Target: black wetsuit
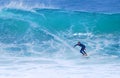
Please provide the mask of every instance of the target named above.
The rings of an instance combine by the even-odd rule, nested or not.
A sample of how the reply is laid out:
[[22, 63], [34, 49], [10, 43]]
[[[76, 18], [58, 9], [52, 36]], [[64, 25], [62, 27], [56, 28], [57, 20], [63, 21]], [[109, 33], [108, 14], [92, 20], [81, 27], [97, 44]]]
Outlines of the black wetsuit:
[[87, 53], [83, 50], [85, 50], [85, 45], [80, 43], [81, 44], [77, 44], [73, 46], [75, 47], [76, 46], [80, 46], [81, 48], [80, 53], [84, 54], [83, 55]]

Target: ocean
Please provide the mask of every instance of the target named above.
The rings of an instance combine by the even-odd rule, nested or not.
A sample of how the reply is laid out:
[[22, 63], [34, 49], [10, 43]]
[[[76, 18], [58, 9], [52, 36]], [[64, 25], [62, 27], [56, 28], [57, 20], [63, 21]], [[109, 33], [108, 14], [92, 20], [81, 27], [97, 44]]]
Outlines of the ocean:
[[[87, 78], [119, 78], [120, 74], [120, 0], [90, 0], [92, 1], [86, 0], [0, 0], [0, 78]], [[86, 45], [86, 51], [88, 55], [87, 57], [83, 56], [80, 52], [80, 47], [78, 46], [74, 48], [72, 47], [79, 41]]]

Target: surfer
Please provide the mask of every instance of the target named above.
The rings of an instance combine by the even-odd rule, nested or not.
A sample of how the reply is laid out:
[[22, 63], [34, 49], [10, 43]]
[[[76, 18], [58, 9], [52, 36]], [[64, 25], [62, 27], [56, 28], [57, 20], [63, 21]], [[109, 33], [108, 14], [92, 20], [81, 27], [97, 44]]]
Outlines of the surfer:
[[85, 45], [79, 42], [75, 45], [74, 46], [74, 47], [79, 46], [81, 47], [80, 53], [84, 54], [83, 55], [83, 56], [87, 56], [87, 53], [85, 51]]

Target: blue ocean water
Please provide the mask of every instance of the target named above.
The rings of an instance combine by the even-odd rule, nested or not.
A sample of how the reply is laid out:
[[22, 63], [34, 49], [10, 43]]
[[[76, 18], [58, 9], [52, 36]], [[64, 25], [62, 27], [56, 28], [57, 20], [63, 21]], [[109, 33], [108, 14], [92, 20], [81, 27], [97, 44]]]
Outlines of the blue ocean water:
[[[66, 0], [10, 0], [1, 0], [0, 3], [0, 78], [37, 78], [41, 77], [46, 78], [79, 78], [77, 77], [84, 78], [86, 77], [91, 78], [119, 78], [120, 68], [120, 28], [120, 0], [100, 0], [102, 1], [94, 0], [70, 0], [72, 1]], [[73, 46], [79, 41], [86, 45], [86, 52], [88, 53], [88, 57], [84, 57], [79, 53], [80, 47], [73, 48]]]

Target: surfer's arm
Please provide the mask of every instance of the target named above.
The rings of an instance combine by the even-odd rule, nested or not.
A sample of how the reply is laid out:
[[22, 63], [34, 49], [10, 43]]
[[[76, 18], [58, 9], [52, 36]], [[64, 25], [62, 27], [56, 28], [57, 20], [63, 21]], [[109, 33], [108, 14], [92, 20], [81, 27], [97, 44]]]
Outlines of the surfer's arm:
[[73, 46], [74, 48], [79, 44], [77, 44]]

